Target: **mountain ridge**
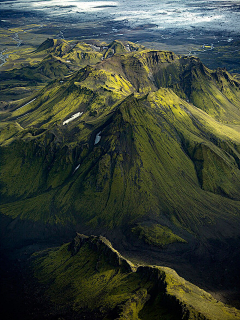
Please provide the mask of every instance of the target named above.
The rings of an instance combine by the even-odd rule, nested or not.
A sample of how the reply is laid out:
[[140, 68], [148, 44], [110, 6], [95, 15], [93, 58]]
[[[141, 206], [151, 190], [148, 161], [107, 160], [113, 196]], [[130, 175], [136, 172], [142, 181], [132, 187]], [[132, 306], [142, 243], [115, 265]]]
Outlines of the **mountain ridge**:
[[215, 300], [212, 296], [178, 276], [176, 272], [166, 267], [134, 265], [120, 255], [106, 238], [93, 236], [87, 237], [78, 233], [73, 241], [57, 249], [36, 254], [32, 259], [32, 266], [35, 276], [44, 287], [44, 291], [47, 302], [51, 301], [53, 313], [59, 313], [69, 318], [69, 314], [88, 317], [89, 311], [93, 319], [155, 319], [159, 316], [163, 319], [196, 319], [211, 320], [236, 319], [240, 316], [238, 309], [230, 308]]

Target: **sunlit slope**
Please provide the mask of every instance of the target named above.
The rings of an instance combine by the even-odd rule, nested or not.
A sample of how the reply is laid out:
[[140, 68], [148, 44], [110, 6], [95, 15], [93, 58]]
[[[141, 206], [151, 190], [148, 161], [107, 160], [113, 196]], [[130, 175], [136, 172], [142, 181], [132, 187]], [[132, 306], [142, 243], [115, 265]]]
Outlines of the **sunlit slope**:
[[216, 119], [225, 123], [239, 123], [240, 119], [240, 83], [225, 70], [221, 69], [213, 71], [204, 66], [198, 58], [192, 57], [180, 57], [171, 52], [143, 50], [129, 55], [116, 55], [110, 59], [105, 60], [96, 67], [108, 70], [114, 70], [119, 73], [130, 81], [138, 92], [144, 93], [164, 87], [170, 88], [178, 95], [203, 110]]
[[48, 54], [50, 53], [55, 56], [59, 57], [75, 66], [82, 67], [89, 65], [93, 65], [103, 60], [104, 59], [109, 58], [116, 54], [125, 54], [131, 52], [140, 51], [144, 49], [144, 47], [133, 43], [128, 41], [121, 41], [115, 40], [109, 44], [95, 40], [90, 41], [87, 43], [76, 41], [69, 41], [57, 39], [48, 39], [39, 46], [35, 52], [35, 54]]
[[93, 319], [134, 319], [149, 320], [154, 319], [177, 320], [181, 319], [222, 320], [228, 320], [239, 319], [240, 314], [237, 309], [228, 307], [216, 300], [208, 293], [180, 277], [176, 272], [169, 268], [153, 266], [136, 266], [121, 256], [117, 251], [113, 249], [110, 242], [105, 237], [86, 237], [78, 234], [72, 242], [56, 249], [35, 254], [32, 264], [36, 278], [43, 286], [42, 292], [49, 306], [45, 311], [64, 316], [87, 317]]
[[114, 41], [110, 44], [95, 42], [89, 43], [52, 39], [48, 39], [33, 52], [27, 52], [24, 57], [19, 57], [21, 64], [16, 64], [17, 69], [5, 70], [1, 75], [3, 80], [1, 84], [2, 97], [6, 101], [10, 99], [16, 100], [18, 96], [14, 97], [12, 88], [17, 86], [23, 90], [24, 95], [19, 94], [19, 98], [26, 96], [26, 88], [46, 83], [56, 78], [62, 78], [79, 69], [88, 65], [95, 66], [96, 69], [108, 71], [121, 76], [131, 83], [137, 92], [141, 93], [145, 93], [156, 90], [162, 87], [167, 87], [173, 89], [176, 94], [205, 111], [216, 119], [225, 123], [232, 123], [239, 124], [240, 120], [240, 115], [239, 111], [240, 103], [240, 91], [239, 82], [225, 70], [221, 69], [214, 71], [210, 70], [204, 66], [198, 58], [190, 57], [181, 57], [171, 52], [147, 50], [140, 46], [129, 42]]
[[102, 55], [103, 57], [103, 52], [100, 52], [100, 47], [93, 45], [87, 44], [83, 42], [75, 41], [69, 41], [61, 39], [48, 39], [43, 43], [41, 44], [33, 54], [36, 55], [47, 55], [51, 54], [52, 55], [59, 58], [67, 64], [68, 64], [71, 69], [74, 69], [86, 66], [87, 65], [93, 65], [101, 61]]
[[[71, 118], [74, 114], [81, 113], [81, 120], [92, 120], [110, 112], [115, 104], [120, 102], [124, 98], [132, 93], [134, 89], [131, 83], [124, 78], [116, 74], [113, 74], [104, 70], [96, 70], [92, 67], [88, 66], [75, 73], [73, 76], [60, 80], [56, 80], [36, 94], [33, 99], [24, 102], [20, 101], [15, 108], [5, 120], [12, 121], [16, 121], [25, 128], [32, 126], [47, 129], [54, 125], [60, 125], [65, 124], [65, 121]], [[76, 121], [74, 121], [74, 128], [76, 125]]]
[[[16, 218], [55, 223], [81, 223], [96, 228], [115, 228], [122, 227], [130, 229], [136, 224], [146, 233], [150, 225], [158, 224], [159, 231], [164, 230], [165, 238], [162, 245], [177, 241], [184, 242], [183, 230], [200, 235], [203, 225], [210, 230], [209, 237], [230, 236], [236, 231], [235, 227], [239, 221], [239, 200], [240, 188], [239, 151], [240, 140], [238, 132], [218, 122], [201, 110], [180, 99], [171, 89], [161, 89], [141, 97], [135, 97], [132, 93], [126, 98], [122, 95], [119, 103], [113, 104], [109, 112], [104, 112], [104, 106], [100, 105], [96, 106], [96, 116], [92, 116], [89, 111], [77, 108], [74, 112], [82, 110], [83, 115], [64, 125], [62, 121], [66, 119], [66, 115], [60, 119], [62, 110], [54, 116], [59, 117], [57, 122], [48, 121], [44, 124], [37, 122], [41, 117], [43, 104], [34, 110], [29, 103], [29, 114], [19, 120], [21, 126], [11, 129], [19, 131], [1, 147], [0, 181], [1, 191], [1, 213]], [[81, 78], [81, 86], [89, 86], [88, 81], [94, 73], [90, 72], [86, 78]], [[100, 134], [100, 141], [96, 143], [96, 135]], [[56, 103], [47, 109], [52, 111]], [[218, 232], [214, 226], [219, 223]], [[67, 108], [67, 103], [62, 109]]]

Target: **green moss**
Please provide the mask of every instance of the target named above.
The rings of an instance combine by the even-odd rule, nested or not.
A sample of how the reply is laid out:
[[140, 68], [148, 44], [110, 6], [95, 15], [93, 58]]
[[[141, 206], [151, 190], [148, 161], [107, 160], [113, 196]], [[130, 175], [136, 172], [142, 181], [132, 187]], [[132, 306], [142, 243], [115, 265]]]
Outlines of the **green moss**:
[[2, 123], [0, 129], [0, 145], [5, 145], [11, 143], [16, 135], [24, 129], [17, 123]]
[[162, 247], [175, 242], [186, 242], [185, 240], [175, 234], [167, 227], [156, 224], [157, 225], [149, 226], [143, 226], [139, 225], [133, 228], [132, 227], [132, 232], [138, 236], [138, 238], [143, 240], [147, 243], [153, 245], [161, 246]]
[[[141, 98], [135, 98], [131, 95], [120, 103], [112, 106], [112, 113], [98, 105], [99, 115], [93, 120], [91, 116], [82, 116], [66, 126], [58, 125], [36, 136], [33, 130], [26, 129], [21, 133], [25, 141], [18, 147], [9, 149], [5, 154], [6, 159], [1, 163], [1, 190], [5, 204], [11, 198], [23, 201], [26, 196], [34, 197], [38, 194], [48, 193], [51, 187], [54, 191], [51, 195], [51, 207], [55, 208], [58, 221], [64, 221], [69, 211], [76, 221], [82, 221], [92, 227], [115, 228], [125, 224], [130, 225], [139, 219], [146, 220], [149, 215], [161, 225], [165, 214], [169, 217], [169, 229], [172, 223], [179, 228], [183, 228], [191, 232], [198, 233], [198, 228], [206, 224], [212, 227], [216, 218], [220, 216], [224, 219], [233, 219], [238, 210], [238, 202], [230, 199], [238, 197], [240, 187], [238, 181], [239, 172], [237, 146], [240, 142], [238, 132], [216, 121], [205, 113], [181, 99], [169, 89], [162, 89]], [[43, 97], [51, 88], [54, 93], [52, 98], [35, 110], [40, 101], [37, 99], [25, 107], [31, 113], [21, 120], [22, 126], [32, 119], [39, 122], [45, 111], [64, 120], [64, 115], [84, 101], [95, 102], [98, 96], [88, 89], [77, 89], [68, 95], [68, 86], [63, 93], [54, 83], [43, 93]], [[18, 206], [8, 203], [8, 211], [4, 206], [2, 212], [13, 216], [30, 217], [28, 210], [22, 204]], [[32, 211], [32, 219], [40, 218], [41, 204]], [[50, 207], [46, 208], [45, 221], [52, 221]], [[101, 142], [94, 146], [95, 136], [101, 130]], [[54, 120], [44, 124], [44, 128], [48, 127]], [[12, 176], [17, 183], [12, 185]], [[204, 145], [204, 152], [199, 152]], [[201, 127], [205, 128], [204, 135]], [[38, 112], [41, 114], [35, 119]], [[80, 168], [74, 171], [79, 164]], [[22, 164], [23, 154], [25, 160]], [[228, 142], [220, 144], [224, 140]]]

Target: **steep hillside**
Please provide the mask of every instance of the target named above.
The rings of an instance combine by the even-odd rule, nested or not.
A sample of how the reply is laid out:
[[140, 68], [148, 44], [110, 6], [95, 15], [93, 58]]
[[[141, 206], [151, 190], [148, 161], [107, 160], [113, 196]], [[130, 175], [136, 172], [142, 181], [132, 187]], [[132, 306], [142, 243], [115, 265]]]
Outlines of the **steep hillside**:
[[[215, 220], [233, 221], [232, 229], [220, 231], [230, 235], [235, 227], [235, 223], [239, 218], [238, 214], [240, 182], [239, 177], [239, 137], [238, 132], [214, 120], [200, 110], [181, 99], [170, 89], [161, 89], [138, 98], [131, 95], [132, 85], [123, 78], [86, 68], [81, 70], [73, 79], [62, 85], [53, 83], [48, 90], [44, 89], [35, 100], [11, 113], [11, 118], [7, 119], [8, 126], [1, 131], [2, 140], [1, 185], [1, 212], [10, 216], [26, 218], [55, 222], [64, 220], [75, 222], [83, 220], [93, 227], [99, 226], [112, 228], [129, 225], [146, 219], [156, 221], [169, 227], [173, 225], [198, 234], [198, 228], [205, 224], [214, 229]], [[58, 214], [56, 215], [46, 206], [47, 200]], [[105, 89], [111, 81], [111, 89]], [[42, 198], [44, 198], [44, 210], [42, 206]], [[13, 126], [16, 120], [18, 125]], [[73, 81], [80, 78], [79, 82]]]

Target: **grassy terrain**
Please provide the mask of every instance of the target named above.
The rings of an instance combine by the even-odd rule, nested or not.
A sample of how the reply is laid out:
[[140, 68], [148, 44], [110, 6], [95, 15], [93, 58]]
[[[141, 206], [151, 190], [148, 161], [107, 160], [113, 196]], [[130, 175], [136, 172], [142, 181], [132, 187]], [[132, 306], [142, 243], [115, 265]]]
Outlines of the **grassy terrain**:
[[133, 228], [132, 231], [135, 234], [140, 238], [138, 239], [142, 239], [147, 243], [151, 245], [156, 245], [162, 247], [175, 242], [187, 242], [181, 238], [182, 237], [176, 236], [167, 226], [163, 227], [160, 225], [156, 224], [152, 226], [145, 226], [139, 225]]
[[178, 276], [176, 272], [168, 268], [153, 266], [136, 266], [126, 260], [114, 249], [106, 238], [100, 237], [77, 235], [73, 242], [52, 250], [35, 254], [32, 264], [35, 276], [42, 285], [46, 301], [50, 303], [51, 313], [66, 316], [73, 314], [80, 316], [91, 315], [92, 319], [159, 319], [203, 319], [224, 320], [239, 319], [240, 315], [239, 310], [228, 307], [214, 299], [211, 295]]

